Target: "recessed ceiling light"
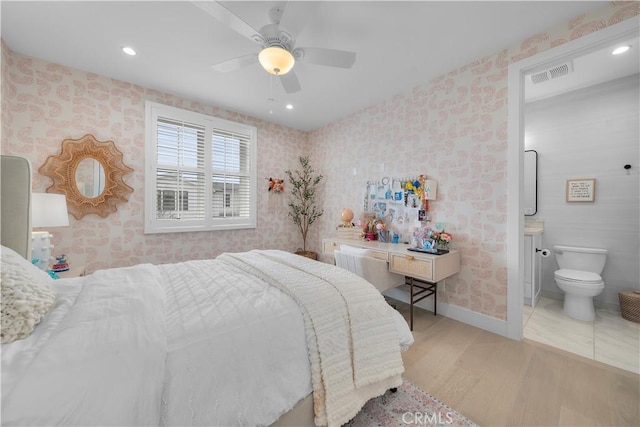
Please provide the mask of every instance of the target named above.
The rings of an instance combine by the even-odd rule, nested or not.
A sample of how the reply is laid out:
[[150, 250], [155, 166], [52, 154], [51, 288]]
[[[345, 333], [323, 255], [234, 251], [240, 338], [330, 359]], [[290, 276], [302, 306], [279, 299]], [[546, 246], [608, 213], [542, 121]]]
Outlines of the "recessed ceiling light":
[[291, 104], [287, 104], [286, 107], [286, 109], [291, 110], [293, 109], [293, 105]]
[[136, 55], [136, 51], [132, 48], [127, 46], [123, 47], [122, 46], [122, 51], [126, 54], [131, 56], [135, 56]]
[[618, 55], [627, 52], [630, 48], [630, 46], [626, 45], [624, 46], [622, 46], [618, 47], [612, 51], [613, 56], [614, 55]]

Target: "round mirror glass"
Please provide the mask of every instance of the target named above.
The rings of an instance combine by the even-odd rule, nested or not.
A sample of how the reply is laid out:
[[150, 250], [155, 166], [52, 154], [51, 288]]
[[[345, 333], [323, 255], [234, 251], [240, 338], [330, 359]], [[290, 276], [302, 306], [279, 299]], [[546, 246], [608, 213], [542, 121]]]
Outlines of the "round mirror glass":
[[103, 168], [100, 162], [92, 158], [85, 158], [78, 163], [75, 174], [76, 185], [81, 194], [88, 198], [93, 198], [99, 196], [102, 192], [104, 190], [105, 176]]

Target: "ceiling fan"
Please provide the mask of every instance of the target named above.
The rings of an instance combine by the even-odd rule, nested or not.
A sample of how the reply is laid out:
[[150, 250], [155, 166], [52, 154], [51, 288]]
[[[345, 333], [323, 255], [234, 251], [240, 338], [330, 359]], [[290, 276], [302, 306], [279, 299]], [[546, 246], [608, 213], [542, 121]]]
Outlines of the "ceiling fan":
[[[286, 9], [287, 5], [273, 7], [268, 14], [270, 22], [257, 31], [252, 27], [217, 1], [193, 1], [194, 4], [241, 35], [256, 43], [260, 46], [260, 51], [223, 61], [212, 66], [213, 69], [222, 72], [229, 72], [259, 62], [268, 73], [278, 76], [286, 93], [294, 93], [299, 91], [301, 87], [293, 68], [296, 61], [304, 61], [309, 63], [342, 68], [351, 68], [355, 61], [356, 53], [348, 51], [332, 49], [311, 47], [296, 47], [294, 35], [282, 29], [280, 23]], [[296, 27], [295, 23], [291, 22], [291, 27]]]

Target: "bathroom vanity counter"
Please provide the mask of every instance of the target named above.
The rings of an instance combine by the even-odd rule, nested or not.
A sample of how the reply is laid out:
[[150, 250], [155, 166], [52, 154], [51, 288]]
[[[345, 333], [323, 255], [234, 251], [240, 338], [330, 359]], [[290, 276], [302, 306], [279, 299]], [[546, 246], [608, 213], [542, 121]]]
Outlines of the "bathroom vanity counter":
[[534, 235], [540, 235], [544, 232], [544, 228], [540, 227], [525, 227], [524, 230], [524, 234], [533, 236]]
[[524, 234], [530, 236], [541, 235], [544, 231], [544, 221], [539, 219], [525, 219], [524, 230]]

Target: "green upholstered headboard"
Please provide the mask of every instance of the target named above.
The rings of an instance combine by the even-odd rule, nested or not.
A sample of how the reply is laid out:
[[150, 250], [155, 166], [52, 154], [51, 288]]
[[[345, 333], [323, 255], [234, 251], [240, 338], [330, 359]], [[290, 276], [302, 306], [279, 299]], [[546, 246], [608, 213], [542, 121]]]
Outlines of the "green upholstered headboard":
[[29, 160], [19, 157], [2, 155], [0, 166], [1, 177], [0, 182], [0, 238], [2, 246], [9, 247], [27, 259], [31, 259], [31, 184], [31, 166]]

